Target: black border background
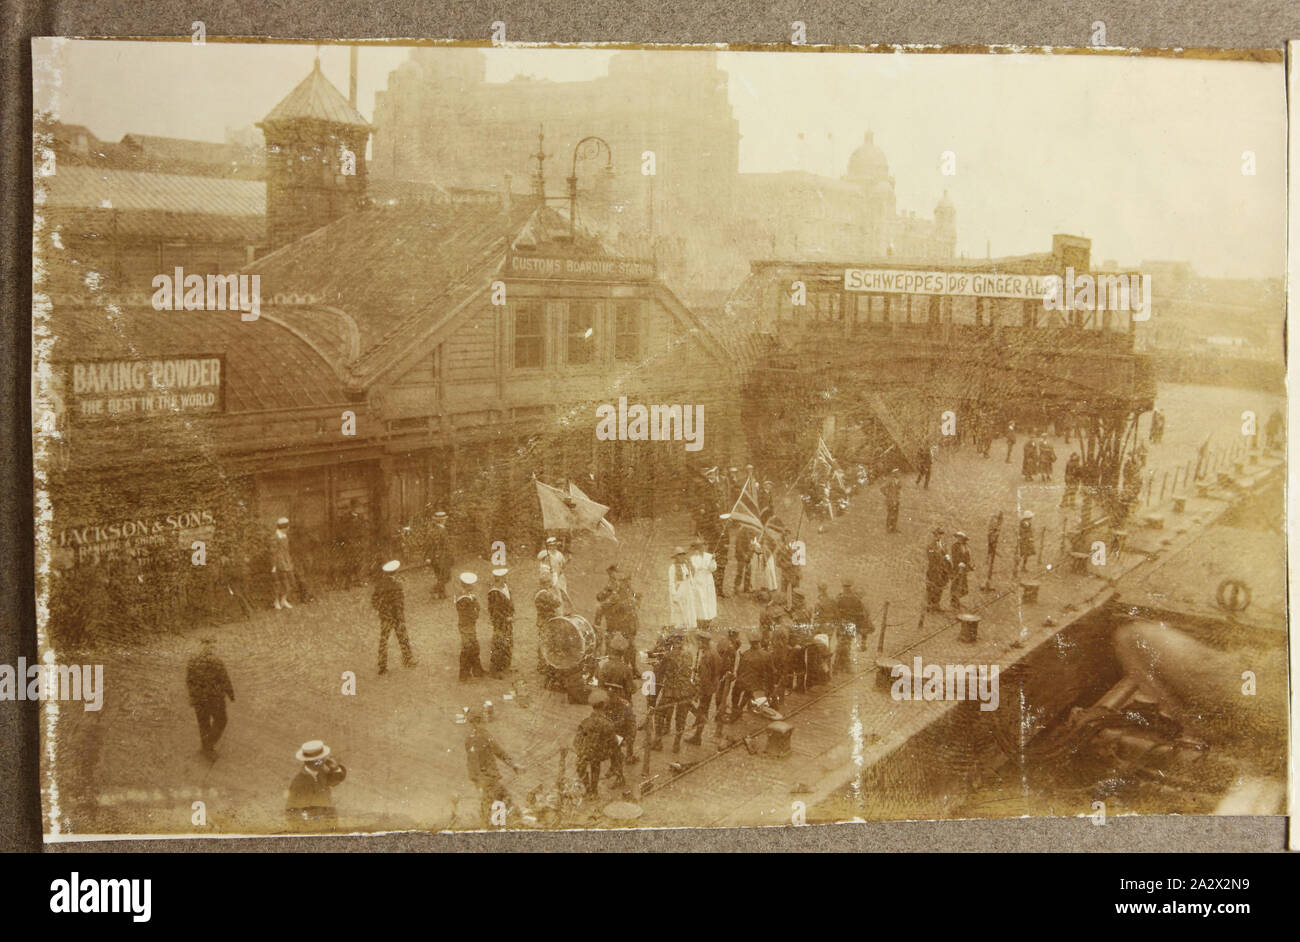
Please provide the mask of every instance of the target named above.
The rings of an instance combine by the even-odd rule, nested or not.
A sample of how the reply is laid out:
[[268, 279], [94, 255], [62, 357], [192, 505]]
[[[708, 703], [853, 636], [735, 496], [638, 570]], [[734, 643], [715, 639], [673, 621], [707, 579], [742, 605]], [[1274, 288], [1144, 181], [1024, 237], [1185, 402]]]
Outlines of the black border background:
[[[31, 36], [186, 36], [195, 20], [205, 22], [208, 36], [272, 36], [278, 38], [412, 38], [486, 40], [493, 20], [504, 20], [509, 41], [602, 41], [684, 43], [784, 43], [794, 20], [806, 22], [809, 44], [873, 43], [1087, 45], [1093, 20], [1104, 21], [1110, 44], [1143, 48], [1210, 47], [1282, 50], [1287, 39], [1300, 36], [1300, 5], [1281, 0], [1125, 2], [1121, 0], [1031, 0], [959, 3], [940, 0], [784, 0], [746, 4], [705, 0], [590, 2], [579, 0], [383, 0], [382, 7], [360, 2], [313, 3], [308, 0], [151, 0], [4, 0], [0, 31], [0, 63], [4, 84], [0, 123], [4, 170], [0, 178], [0, 205], [6, 237], [0, 262], [0, 309], [5, 319], [0, 355], [0, 436], [9, 443], [0, 453], [0, 664], [35, 658], [30, 421], [31, 133]], [[761, 829], [478, 834], [401, 834], [361, 838], [122, 841], [45, 845], [50, 852], [213, 851], [737, 851], [1275, 851], [1285, 848], [1285, 818], [1129, 817], [1096, 828], [1086, 819], [920, 822]], [[41, 851], [36, 709], [31, 703], [0, 703], [0, 851]]]

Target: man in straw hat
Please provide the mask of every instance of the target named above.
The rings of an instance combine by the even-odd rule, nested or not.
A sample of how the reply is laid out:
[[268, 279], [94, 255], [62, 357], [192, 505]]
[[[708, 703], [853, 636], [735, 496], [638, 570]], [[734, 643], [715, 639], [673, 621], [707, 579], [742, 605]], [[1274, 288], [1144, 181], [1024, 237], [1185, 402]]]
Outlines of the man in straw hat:
[[416, 665], [405, 623], [404, 612], [404, 592], [395, 575], [401, 564], [398, 560], [391, 560], [383, 565], [372, 590], [371, 603], [379, 615], [380, 625], [378, 656], [378, 674], [387, 674], [388, 640], [390, 633], [396, 634], [404, 666], [411, 667]]
[[513, 647], [513, 619], [515, 612], [514, 605], [506, 578], [509, 570], [503, 567], [492, 570], [493, 581], [488, 593], [488, 611], [492, 627], [492, 634], [490, 648], [490, 667], [493, 677], [499, 678], [511, 667]]
[[476, 626], [480, 610], [480, 604], [473, 588], [477, 581], [477, 574], [470, 572], [462, 572], [459, 577], [459, 588], [455, 603], [461, 645], [459, 667], [459, 680], [463, 681], [476, 677], [484, 677], [487, 673], [482, 666]]
[[332, 758], [330, 749], [322, 740], [313, 740], [303, 744], [295, 756], [303, 765], [290, 784], [286, 798], [286, 815], [292, 823], [337, 822], [337, 814], [333, 804], [332, 788], [343, 782], [347, 773], [346, 768]]

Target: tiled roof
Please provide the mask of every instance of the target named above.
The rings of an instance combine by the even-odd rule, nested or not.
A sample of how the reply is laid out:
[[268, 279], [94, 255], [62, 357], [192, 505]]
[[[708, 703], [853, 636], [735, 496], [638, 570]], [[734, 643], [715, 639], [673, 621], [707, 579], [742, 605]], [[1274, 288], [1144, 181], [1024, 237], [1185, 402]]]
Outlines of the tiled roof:
[[109, 208], [121, 211], [158, 211], [170, 213], [190, 213], [232, 216], [265, 216], [266, 183], [255, 181], [104, 169], [82, 166], [60, 165], [55, 174], [38, 180], [38, 185], [46, 188], [46, 206], [58, 208]]
[[366, 128], [371, 126], [338, 90], [324, 77], [317, 60], [311, 73], [282, 100], [272, 110], [263, 120], [262, 124], [293, 121], [306, 119]]
[[242, 321], [239, 312], [179, 311], [155, 311], [150, 307], [124, 306], [115, 314], [106, 302], [101, 308], [85, 304], [61, 305], [56, 300], [49, 325], [55, 337], [50, 358], [52, 362], [204, 354], [225, 354], [227, 413], [328, 406], [347, 402], [344, 385], [330, 365], [305, 341], [265, 317], [249, 322]]
[[323, 304], [344, 310], [359, 324], [362, 358], [406, 321], [438, 319], [455, 305], [454, 299], [482, 288], [484, 268], [503, 259], [508, 238], [525, 227], [534, 207], [518, 200], [509, 213], [489, 204], [454, 204], [377, 206], [348, 215], [251, 264], [246, 270], [261, 275], [263, 298], [281, 294], [313, 295]]

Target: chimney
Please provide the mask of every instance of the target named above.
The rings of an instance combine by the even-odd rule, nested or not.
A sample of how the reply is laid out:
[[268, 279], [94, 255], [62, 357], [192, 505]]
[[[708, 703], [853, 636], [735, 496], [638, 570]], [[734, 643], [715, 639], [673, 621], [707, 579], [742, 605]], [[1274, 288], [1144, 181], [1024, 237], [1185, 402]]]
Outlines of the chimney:
[[357, 105], [357, 83], [358, 61], [358, 47], [354, 45], [349, 48], [350, 55], [349, 66], [349, 103], [355, 111]]

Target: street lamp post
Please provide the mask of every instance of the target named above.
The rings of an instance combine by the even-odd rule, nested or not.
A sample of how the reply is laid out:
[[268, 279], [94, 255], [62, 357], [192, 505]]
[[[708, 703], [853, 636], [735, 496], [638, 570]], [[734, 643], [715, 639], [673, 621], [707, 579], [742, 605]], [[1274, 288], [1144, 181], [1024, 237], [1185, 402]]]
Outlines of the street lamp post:
[[571, 242], [575, 237], [576, 206], [577, 200], [577, 164], [580, 154], [584, 160], [598, 158], [603, 147], [606, 156], [606, 165], [604, 169], [607, 174], [612, 174], [612, 149], [608, 143], [598, 136], [588, 136], [577, 143], [574, 148], [570, 175], [567, 179], [570, 208], [570, 236]]

